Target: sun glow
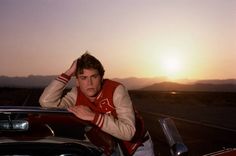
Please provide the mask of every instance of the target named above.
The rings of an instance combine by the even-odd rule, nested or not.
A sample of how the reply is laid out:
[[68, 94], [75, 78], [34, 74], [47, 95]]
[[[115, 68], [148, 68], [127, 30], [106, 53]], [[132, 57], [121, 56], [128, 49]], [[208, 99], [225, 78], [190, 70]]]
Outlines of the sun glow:
[[184, 67], [183, 62], [184, 64], [184, 59], [185, 58], [181, 57], [181, 53], [175, 49], [174, 49], [164, 52], [163, 53], [160, 57], [160, 67], [164, 76], [168, 77], [170, 79], [177, 79], [182, 78], [180, 77], [184, 75]]

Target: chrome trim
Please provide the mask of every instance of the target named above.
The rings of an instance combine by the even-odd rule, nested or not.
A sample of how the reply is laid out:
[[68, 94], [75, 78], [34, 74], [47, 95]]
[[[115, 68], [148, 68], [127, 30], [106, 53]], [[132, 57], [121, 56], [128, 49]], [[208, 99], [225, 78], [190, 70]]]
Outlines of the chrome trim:
[[0, 106], [0, 113], [7, 114], [11, 114], [13, 112], [27, 113], [29, 112], [33, 113], [31, 112], [40, 113], [65, 113], [63, 114], [67, 113], [70, 114], [72, 113], [66, 110], [68, 109], [56, 108], [51, 108], [39, 107], [19, 106]]
[[7, 120], [0, 120], [0, 131], [27, 131], [29, 128], [29, 122], [25, 120], [9, 120], [11, 121]]
[[188, 150], [187, 146], [183, 143], [182, 139], [175, 125], [173, 120], [169, 118], [162, 118], [164, 119], [159, 119], [159, 122], [164, 133], [167, 141], [169, 145], [171, 154], [173, 156], [186, 156], [188, 154]]

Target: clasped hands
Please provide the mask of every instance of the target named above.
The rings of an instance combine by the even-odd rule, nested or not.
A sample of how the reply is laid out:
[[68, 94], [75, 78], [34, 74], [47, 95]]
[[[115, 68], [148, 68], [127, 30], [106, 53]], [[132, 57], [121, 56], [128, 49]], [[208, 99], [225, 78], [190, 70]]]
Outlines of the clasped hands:
[[95, 116], [95, 114], [88, 106], [80, 105], [79, 106], [75, 106], [67, 108], [68, 111], [72, 113], [77, 117], [83, 120], [89, 121], [93, 121]]

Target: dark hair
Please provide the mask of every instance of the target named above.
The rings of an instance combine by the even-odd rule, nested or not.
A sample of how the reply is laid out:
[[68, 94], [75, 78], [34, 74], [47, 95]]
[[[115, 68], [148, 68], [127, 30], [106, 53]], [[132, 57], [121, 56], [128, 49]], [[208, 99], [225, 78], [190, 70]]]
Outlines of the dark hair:
[[104, 75], [105, 70], [104, 69], [101, 63], [98, 59], [91, 55], [86, 51], [80, 58], [78, 58], [77, 62], [76, 77], [78, 74], [82, 74], [84, 69], [94, 69], [98, 70], [99, 73], [102, 78]]

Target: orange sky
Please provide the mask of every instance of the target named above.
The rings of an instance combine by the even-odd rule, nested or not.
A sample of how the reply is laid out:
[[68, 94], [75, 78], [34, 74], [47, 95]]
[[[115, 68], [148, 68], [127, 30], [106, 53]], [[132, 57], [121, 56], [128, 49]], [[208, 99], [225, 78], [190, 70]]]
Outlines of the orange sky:
[[219, 79], [236, 78], [236, 1], [232, 0], [130, 0], [101, 0], [97, 1], [73, 0], [39, 0], [35, 1], [25, 0], [0, 0], [0, 75], [15, 76], [42, 75], [57, 75], [66, 70], [74, 59], [80, 56], [83, 52], [87, 50], [101, 60], [106, 70], [105, 76], [110, 78], [141, 77], [159, 77], [163, 76], [168, 77], [173, 80], [178, 79]]

